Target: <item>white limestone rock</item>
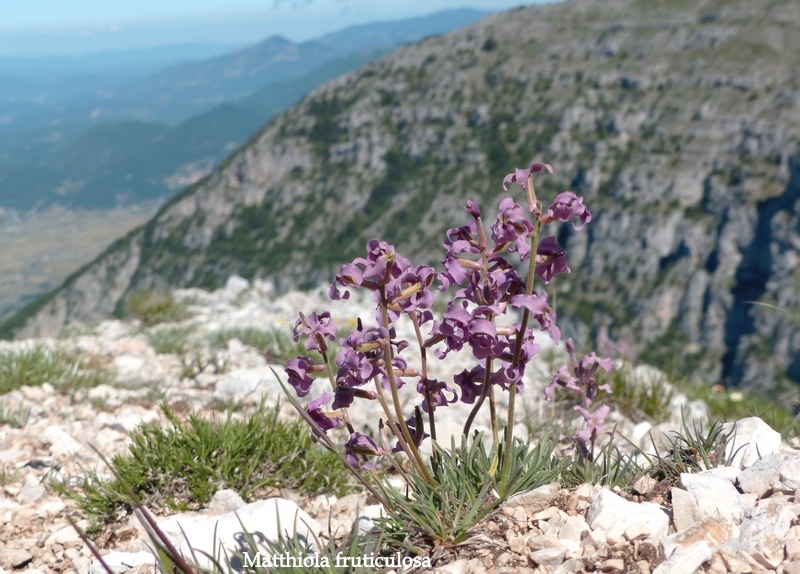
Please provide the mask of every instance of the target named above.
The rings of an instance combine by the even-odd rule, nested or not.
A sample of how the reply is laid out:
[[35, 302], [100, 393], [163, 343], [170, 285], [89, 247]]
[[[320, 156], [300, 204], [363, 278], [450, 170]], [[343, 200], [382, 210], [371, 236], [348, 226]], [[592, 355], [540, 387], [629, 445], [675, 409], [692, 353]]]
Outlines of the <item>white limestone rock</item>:
[[551, 483], [531, 490], [514, 495], [505, 502], [504, 507], [510, 508], [521, 507], [525, 509], [529, 516], [531, 516], [549, 507], [554, 500], [558, 497], [561, 487], [560, 483]]
[[636, 503], [625, 500], [604, 487], [595, 496], [587, 514], [587, 522], [592, 529], [602, 529], [608, 538], [618, 540], [623, 537], [626, 529], [633, 524], [642, 523], [650, 529], [651, 535], [654, 539], [659, 540], [667, 535], [670, 521], [669, 514], [665, 508], [651, 503]]
[[781, 435], [758, 417], [748, 417], [735, 422], [725, 423], [723, 427], [723, 432], [732, 432], [732, 436], [725, 449], [725, 454], [733, 466], [745, 469], [752, 465], [761, 458], [779, 452], [781, 447]]
[[739, 533], [738, 527], [722, 520], [714, 518], [709, 518], [702, 522], [664, 538], [661, 543], [665, 556], [670, 556], [677, 551], [685, 549], [698, 542], [703, 542], [712, 548], [724, 543], [734, 538], [738, 537]]
[[800, 457], [782, 454], [772, 454], [757, 461], [752, 465], [740, 473], [737, 479], [739, 486], [743, 492], [756, 494], [759, 498], [774, 492], [793, 493], [800, 487]]
[[737, 524], [744, 518], [745, 514], [751, 507], [748, 502], [727, 479], [708, 473], [701, 473], [695, 474], [681, 473], [681, 486], [689, 492], [694, 498], [702, 515], [706, 518], [717, 518]]
[[678, 550], [664, 562], [659, 565], [654, 569], [652, 574], [693, 574], [706, 562], [712, 558], [712, 552], [708, 545], [703, 541], [699, 541], [689, 546]]
[[[323, 532], [321, 526], [294, 502], [278, 497], [249, 504], [236, 511], [221, 516], [205, 515], [197, 513], [186, 513], [168, 517], [157, 524], [165, 532], [184, 555], [190, 555], [191, 549], [200, 550], [213, 556], [215, 552], [227, 552], [230, 557], [249, 550], [244, 533], [248, 532], [258, 544], [258, 550], [266, 555], [269, 551], [266, 541], [277, 542], [281, 539], [291, 538], [295, 532], [299, 538], [313, 546], [315, 538]], [[211, 563], [201, 558], [201, 563], [206, 566]], [[198, 558], [203, 553], [198, 552]]]
[[772, 535], [782, 538], [786, 537], [794, 521], [800, 513], [800, 504], [787, 504], [785, 500], [775, 499], [766, 499], [758, 502], [754, 509], [749, 511], [739, 526], [740, 530], [739, 540], [749, 550], [754, 549], [756, 544], [765, 537]]

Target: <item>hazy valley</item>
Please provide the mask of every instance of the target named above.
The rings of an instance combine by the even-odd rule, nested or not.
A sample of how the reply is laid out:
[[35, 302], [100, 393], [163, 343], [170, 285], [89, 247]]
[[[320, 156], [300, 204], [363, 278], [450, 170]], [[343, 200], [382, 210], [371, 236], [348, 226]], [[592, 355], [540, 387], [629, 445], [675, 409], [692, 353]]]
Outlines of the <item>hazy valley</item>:
[[406, 42], [459, 27], [485, 15], [477, 10], [453, 10], [413, 19], [357, 26], [299, 44], [274, 36], [258, 44], [237, 49], [225, 45], [193, 44], [95, 54], [81, 57], [0, 58], [0, 230], [4, 247], [0, 262], [4, 275], [0, 287], [0, 318], [57, 286], [69, 275], [94, 258], [113, 241], [154, 214], [156, 205], [207, 175], [223, 159], [246, 142], [259, 127], [324, 82], [352, 70]]

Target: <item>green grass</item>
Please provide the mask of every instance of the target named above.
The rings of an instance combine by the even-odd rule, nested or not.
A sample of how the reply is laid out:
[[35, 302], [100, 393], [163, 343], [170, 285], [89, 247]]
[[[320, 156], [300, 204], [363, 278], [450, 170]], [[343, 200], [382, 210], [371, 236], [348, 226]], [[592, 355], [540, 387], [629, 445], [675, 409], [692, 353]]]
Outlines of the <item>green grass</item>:
[[0, 469], [0, 486], [9, 484], [13, 482], [19, 478], [19, 472], [14, 469], [9, 469], [4, 467]]
[[732, 435], [732, 431], [724, 431], [722, 422], [717, 420], [706, 425], [694, 421], [691, 426], [683, 419], [681, 431], [671, 431], [668, 449], [660, 451], [654, 441], [653, 445], [655, 452], [654, 456], [643, 454], [649, 465], [645, 472], [660, 480], [678, 480], [681, 473], [695, 473], [726, 465], [729, 461], [725, 455], [725, 448]]
[[7, 424], [14, 428], [20, 428], [24, 427], [28, 420], [30, 415], [30, 410], [21, 406], [15, 410], [9, 410], [5, 403], [0, 403], [0, 425]]
[[598, 484], [611, 488], [619, 487], [624, 490], [629, 490], [634, 480], [642, 471], [634, 461], [632, 457], [623, 453], [613, 442], [616, 435], [612, 435], [611, 439], [594, 454], [594, 459], [590, 460], [575, 453], [567, 464], [561, 477], [562, 484], [567, 488], [576, 487], [584, 483]]
[[557, 480], [565, 465], [552, 454], [556, 444], [551, 440], [541, 440], [535, 447], [515, 439], [511, 460], [510, 479], [505, 486], [497, 482], [496, 469], [503, 450], [495, 459], [493, 450], [487, 454], [482, 437], [478, 434], [472, 443], [468, 445], [466, 437], [462, 435], [461, 449], [457, 449], [454, 437], [450, 449], [446, 450], [434, 443], [436, 458], [431, 460], [429, 470], [435, 484], [429, 484], [415, 469], [407, 476], [411, 493], [386, 485], [382, 488], [393, 507], [386, 518], [377, 521], [385, 525], [388, 540], [397, 546], [410, 550], [428, 541], [436, 545], [456, 546], [467, 539], [471, 530], [510, 496]]
[[599, 370], [597, 374], [597, 384], [609, 384], [612, 390], [611, 394], [601, 394], [600, 401], [619, 411], [636, 423], [644, 421], [659, 423], [668, 420], [670, 412], [669, 405], [674, 393], [671, 386], [665, 378], [653, 380], [639, 380], [634, 376], [632, 367], [628, 363], [614, 369], [610, 372]]
[[228, 372], [229, 368], [228, 360], [215, 349], [206, 350], [198, 348], [193, 349], [185, 349], [178, 353], [181, 365], [181, 369], [179, 375], [181, 379], [195, 379], [201, 374], [208, 370], [216, 374], [220, 374]]
[[146, 335], [147, 341], [157, 354], [179, 354], [185, 350], [189, 345], [191, 340], [192, 329], [188, 327], [168, 327], [149, 331]]
[[140, 320], [143, 327], [147, 327], [164, 322], [180, 322], [190, 317], [185, 303], [176, 301], [169, 291], [142, 290], [131, 294], [126, 300], [125, 307], [127, 312]]
[[46, 382], [54, 386], [59, 392], [66, 393], [77, 389], [94, 387], [100, 384], [112, 382], [110, 374], [103, 369], [91, 366], [61, 351], [55, 351], [42, 346], [38, 346], [22, 350], [13, 350], [7, 349], [0, 351], [0, 395], [25, 386], [40, 386]]
[[306, 355], [307, 353], [302, 343], [295, 343], [289, 332], [275, 328], [264, 330], [252, 327], [224, 329], [213, 333], [210, 337], [211, 344], [218, 348], [225, 348], [231, 339], [237, 339], [243, 344], [251, 347], [262, 353], [269, 362], [282, 363], [299, 355]]
[[178, 511], [203, 508], [218, 489], [227, 488], [234, 489], [247, 501], [255, 500], [273, 488], [289, 488], [309, 493], [344, 494], [348, 489], [348, 471], [343, 468], [335, 454], [312, 442], [307, 426], [300, 420], [278, 421], [279, 407], [266, 408], [262, 405], [249, 417], [208, 420], [194, 414], [182, 421], [166, 407], [161, 406], [172, 425], [166, 429], [154, 424], [143, 425], [132, 433], [128, 451], [113, 458], [110, 463], [116, 479], [105, 481], [98, 474], [89, 475], [81, 487], [75, 489], [60, 481], [51, 484], [60, 493], [72, 499], [90, 516], [98, 516], [107, 522], [122, 520], [131, 512], [132, 506], [124, 485], [128, 485], [147, 507]]

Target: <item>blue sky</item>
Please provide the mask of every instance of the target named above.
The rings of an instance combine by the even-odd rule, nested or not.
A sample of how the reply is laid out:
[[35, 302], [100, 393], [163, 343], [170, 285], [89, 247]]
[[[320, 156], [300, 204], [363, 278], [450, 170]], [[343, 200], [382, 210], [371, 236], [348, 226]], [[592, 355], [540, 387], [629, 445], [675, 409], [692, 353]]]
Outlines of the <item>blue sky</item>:
[[206, 42], [243, 45], [256, 42], [270, 35], [281, 34], [295, 41], [308, 39], [355, 24], [373, 21], [402, 19], [458, 7], [470, 7], [490, 11], [495, 11], [544, 2], [539, 0], [72, 0], [0, 0], [0, 55], [67, 55], [186, 42]]

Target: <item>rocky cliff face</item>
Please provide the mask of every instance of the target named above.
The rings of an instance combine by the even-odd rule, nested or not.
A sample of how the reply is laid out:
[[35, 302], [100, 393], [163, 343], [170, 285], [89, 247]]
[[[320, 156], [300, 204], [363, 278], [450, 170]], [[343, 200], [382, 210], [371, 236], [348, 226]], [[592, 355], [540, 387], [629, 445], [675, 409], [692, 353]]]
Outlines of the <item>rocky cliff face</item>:
[[440, 260], [442, 230], [461, 222], [465, 198], [478, 197], [486, 213], [503, 194], [500, 182], [506, 173], [533, 160], [554, 164], [555, 176], [537, 179], [539, 195], [547, 200], [567, 188], [583, 194], [596, 219], [582, 234], [563, 226], [557, 237], [568, 250], [573, 275], [558, 288], [558, 308], [570, 331], [587, 344], [590, 337], [626, 341], [648, 360], [706, 378], [774, 390], [800, 380], [800, 329], [789, 315], [754, 301], [792, 310], [800, 307], [800, 104], [798, 90], [800, 5], [790, 0], [703, 0], [698, 2], [639, 0], [571, 0], [561, 4], [521, 9], [485, 19], [473, 26], [408, 47], [315, 90], [297, 106], [268, 124], [212, 175], [175, 198], [155, 218], [5, 326], [18, 335], [43, 334], [71, 322], [97, 319], [135, 289], [174, 286], [218, 287], [230, 275], [271, 277], [283, 286], [310, 286], [329, 279], [342, 261], [360, 253], [369, 237], [384, 237], [416, 260]]

